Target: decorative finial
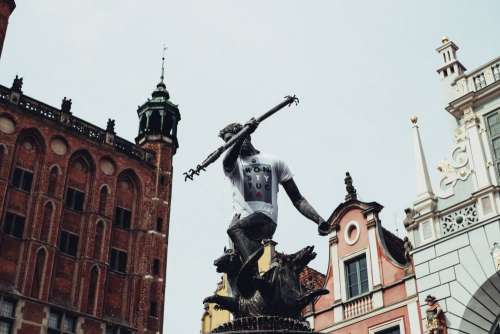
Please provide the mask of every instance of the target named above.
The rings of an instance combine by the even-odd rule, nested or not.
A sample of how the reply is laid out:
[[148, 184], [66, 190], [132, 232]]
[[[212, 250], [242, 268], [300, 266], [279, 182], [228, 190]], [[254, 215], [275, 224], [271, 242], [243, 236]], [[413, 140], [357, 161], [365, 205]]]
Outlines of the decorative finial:
[[352, 177], [351, 177], [349, 172], [346, 172], [345, 182], [347, 194], [345, 197], [346, 202], [347, 201], [355, 199], [357, 199], [357, 192], [353, 185], [353, 182]]
[[113, 134], [115, 134], [115, 120], [109, 119], [108, 119], [107, 123], [106, 132]]
[[449, 40], [448, 36], [444, 36], [441, 41], [443, 45], [444, 44], [445, 44], [449, 42]]
[[413, 125], [416, 125], [418, 121], [418, 117], [414, 115], [414, 116], [411, 117], [410, 120]]
[[18, 93], [22, 93], [23, 79], [23, 78], [16, 75], [15, 79], [14, 80], [12, 85], [11, 90]]
[[163, 47], [162, 62], [161, 79], [161, 83], [164, 83], [164, 79], [165, 65], [165, 57], [167, 48], [164, 43]]
[[61, 112], [70, 114], [71, 112], [72, 100], [65, 97], [64, 97], [62, 101], [61, 108]]

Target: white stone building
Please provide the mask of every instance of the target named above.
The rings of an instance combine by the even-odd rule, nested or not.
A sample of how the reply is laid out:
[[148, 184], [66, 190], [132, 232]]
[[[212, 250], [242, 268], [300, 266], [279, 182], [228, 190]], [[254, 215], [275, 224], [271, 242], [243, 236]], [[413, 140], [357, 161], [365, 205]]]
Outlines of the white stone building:
[[443, 38], [442, 44], [437, 50], [443, 61], [443, 66], [437, 70], [445, 87], [447, 102], [446, 109], [457, 123], [454, 132], [454, 144], [449, 153], [449, 159], [438, 164], [441, 179], [433, 189], [416, 120], [412, 117], [417, 167], [417, 197], [404, 222], [410, 239], [414, 247], [413, 255], [422, 320], [425, 316], [425, 300], [427, 295], [435, 296], [445, 313], [448, 334], [460, 333], [481, 334], [500, 334], [499, 320], [500, 314], [500, 122], [500, 56], [472, 71], [467, 71], [457, 57], [458, 46], [447, 38]]

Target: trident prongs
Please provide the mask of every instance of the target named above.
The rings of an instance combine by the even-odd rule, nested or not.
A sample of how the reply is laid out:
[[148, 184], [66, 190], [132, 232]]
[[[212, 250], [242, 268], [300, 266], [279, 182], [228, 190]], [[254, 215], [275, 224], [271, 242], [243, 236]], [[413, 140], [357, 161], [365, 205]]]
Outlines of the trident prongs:
[[191, 169], [187, 172], [184, 172], [183, 175], [185, 175], [185, 181], [189, 180], [193, 180], [195, 175], [198, 176], [202, 171], [206, 171], [206, 170], [203, 166], [199, 165], [195, 168], [197, 169]]
[[292, 95], [288, 95], [284, 97], [286, 100], [290, 100], [289, 104], [288, 105], [289, 108], [292, 104], [298, 105], [300, 101], [298, 97], [296, 95], [290, 96]]

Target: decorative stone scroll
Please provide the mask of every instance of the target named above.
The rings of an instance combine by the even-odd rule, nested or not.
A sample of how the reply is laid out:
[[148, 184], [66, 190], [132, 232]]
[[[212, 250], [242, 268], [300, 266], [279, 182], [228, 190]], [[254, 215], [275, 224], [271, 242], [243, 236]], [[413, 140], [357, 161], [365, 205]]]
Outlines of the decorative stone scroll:
[[458, 231], [478, 222], [479, 221], [477, 207], [475, 203], [468, 206], [448, 214], [440, 218], [441, 222], [442, 231], [443, 235], [448, 235]]
[[454, 188], [458, 180], [464, 181], [470, 176], [471, 172], [469, 164], [469, 158], [466, 151], [465, 134], [463, 127], [460, 127], [455, 130], [454, 136], [455, 144], [452, 148], [449, 159], [441, 161], [438, 165], [438, 170], [441, 174], [439, 185], [440, 193], [437, 195], [441, 198], [447, 198], [454, 195]]

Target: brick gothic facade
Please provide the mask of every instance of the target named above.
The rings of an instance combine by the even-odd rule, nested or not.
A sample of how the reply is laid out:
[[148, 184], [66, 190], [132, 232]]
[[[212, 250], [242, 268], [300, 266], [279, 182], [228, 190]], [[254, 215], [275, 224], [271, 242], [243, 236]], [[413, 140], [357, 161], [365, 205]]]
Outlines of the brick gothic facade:
[[0, 85], [0, 333], [94, 333], [104, 334], [153, 333], [162, 332], [172, 173], [172, 158], [177, 147], [176, 130], [180, 116], [176, 105], [171, 103], [163, 81], [157, 87], [152, 98], [139, 108], [140, 128], [135, 144], [118, 137], [114, 131], [114, 121], [109, 121], [106, 131], [72, 115], [70, 100], [64, 99], [60, 110], [22, 94], [22, 80], [16, 79], [11, 89]]
[[0, 56], [1, 56], [5, 37], [9, 18], [16, 6], [14, 0], [0, 0]]

